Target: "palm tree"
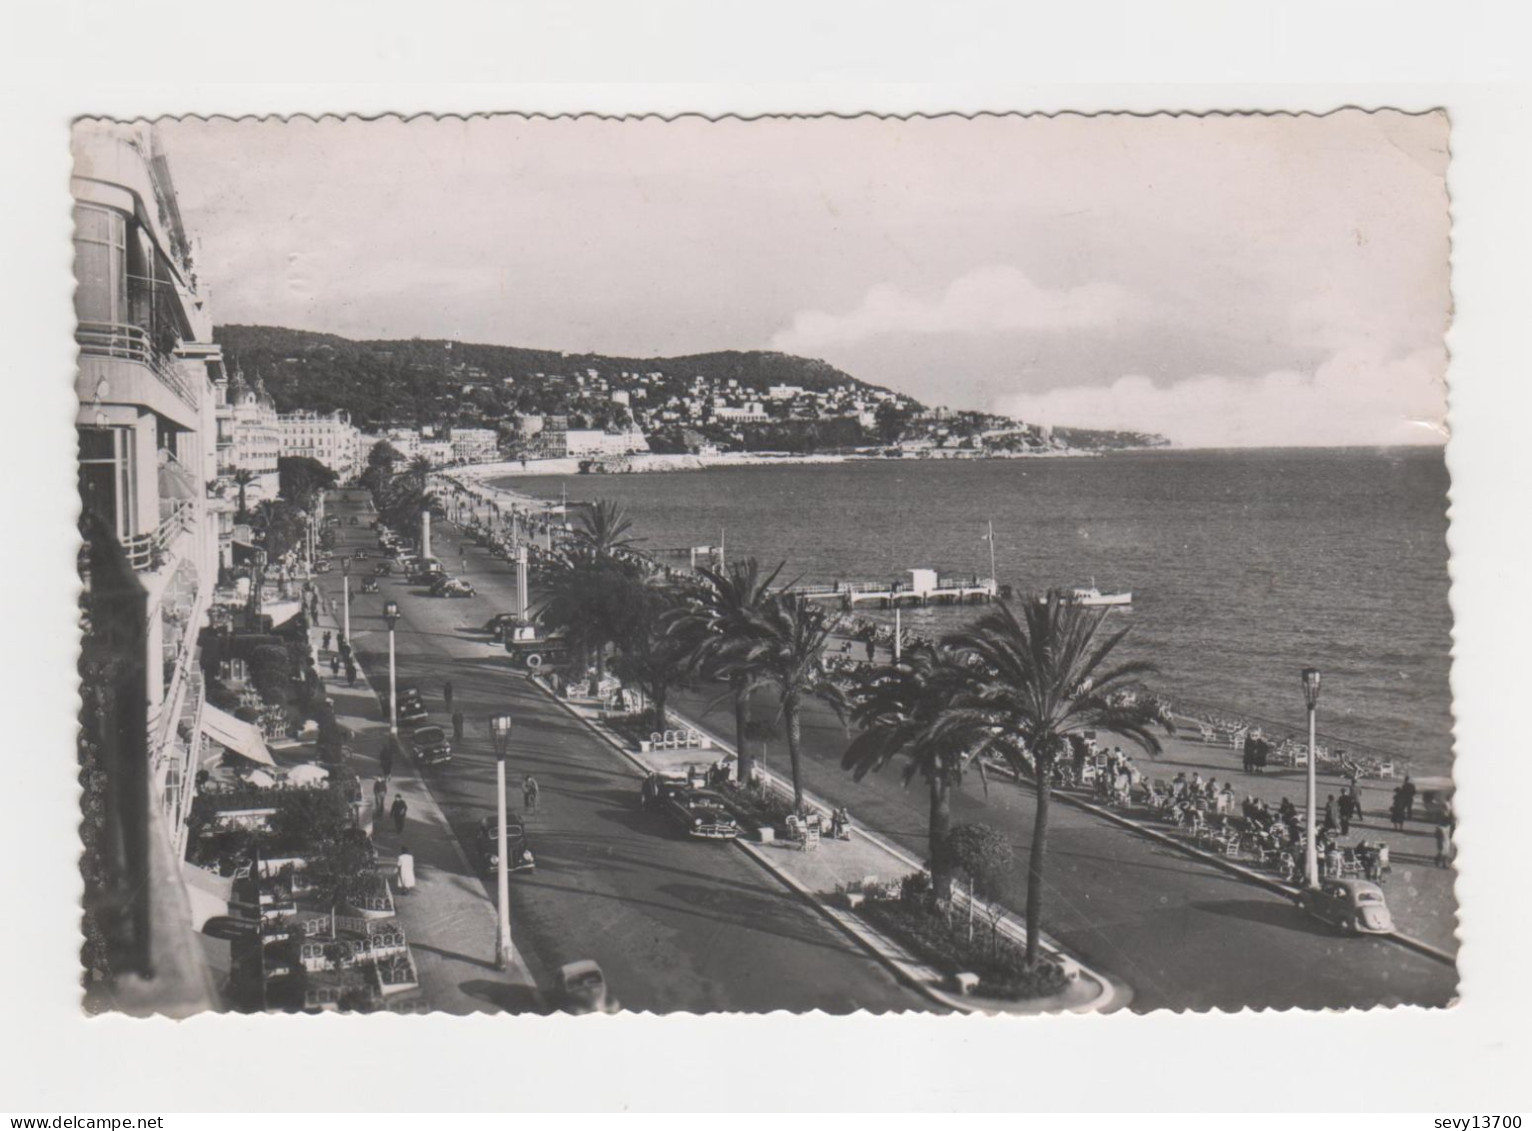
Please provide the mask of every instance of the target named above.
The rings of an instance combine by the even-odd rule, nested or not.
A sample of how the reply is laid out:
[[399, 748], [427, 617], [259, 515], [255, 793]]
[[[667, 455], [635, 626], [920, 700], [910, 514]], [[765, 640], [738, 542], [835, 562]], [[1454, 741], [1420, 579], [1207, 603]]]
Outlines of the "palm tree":
[[[706, 678], [720, 678], [731, 656], [757, 638], [761, 619], [773, 585], [785, 562], [763, 577], [757, 559], [751, 558], [729, 564], [723, 569], [702, 568], [698, 570], [703, 582], [671, 619], [668, 630], [682, 641], [691, 668]], [[743, 783], [752, 779], [753, 759], [748, 751], [750, 684], [743, 670], [734, 670], [727, 676], [733, 701], [739, 778]]]
[[925, 645], [906, 650], [900, 663], [870, 671], [854, 688], [851, 718], [862, 730], [843, 753], [842, 764], [859, 781], [871, 772], [881, 770], [896, 756], [904, 755], [903, 782], [906, 787], [917, 775], [925, 779], [929, 788], [929, 857], [934, 891], [944, 899], [949, 893], [952, 865], [946, 842], [951, 825], [950, 792], [960, 781], [967, 763], [988, 745], [987, 739], [977, 747], [969, 744], [966, 735], [940, 735], [933, 730], [967, 675], [955, 656], [940, 647]]
[[411, 480], [418, 491], [424, 492], [426, 484], [433, 469], [431, 461], [426, 456], [417, 456], [410, 460], [406, 476]]
[[942, 642], [958, 658], [960, 677], [939, 717], [927, 729], [930, 739], [950, 749], [985, 745], [1003, 755], [1017, 771], [1032, 776], [1036, 800], [1026, 902], [1027, 962], [1035, 964], [1038, 954], [1052, 768], [1069, 751], [1070, 737], [1086, 730], [1105, 731], [1134, 743], [1153, 756], [1162, 750], [1158, 738], [1148, 729], [1157, 721], [1170, 728], [1146, 696], [1130, 694], [1138, 677], [1157, 670], [1146, 660], [1108, 664], [1128, 629], [1099, 638], [1107, 609], [1078, 606], [1054, 590], [1044, 599], [1022, 597], [1020, 617], [1011, 601], [1003, 601]]
[[594, 502], [590, 508], [581, 514], [578, 525], [573, 529], [573, 539], [575, 546], [585, 549], [597, 558], [608, 559], [632, 553], [639, 540], [628, 536], [633, 523], [620, 503], [602, 499]]
[[770, 595], [756, 621], [758, 634], [729, 655], [719, 666], [719, 674], [730, 679], [743, 677], [746, 695], [760, 688], [772, 688], [779, 697], [779, 717], [784, 721], [792, 773], [795, 809], [801, 813], [804, 807], [800, 750], [801, 740], [800, 711], [805, 700], [818, 699], [833, 709], [844, 720], [848, 703], [843, 689], [830, 678], [823, 662], [824, 645], [831, 632], [831, 621], [825, 609], [799, 594], [780, 592]]
[[239, 468], [234, 471], [232, 478], [238, 489], [237, 519], [247, 517], [246, 496], [248, 484], [255, 480], [256, 476], [252, 470], [245, 468]]

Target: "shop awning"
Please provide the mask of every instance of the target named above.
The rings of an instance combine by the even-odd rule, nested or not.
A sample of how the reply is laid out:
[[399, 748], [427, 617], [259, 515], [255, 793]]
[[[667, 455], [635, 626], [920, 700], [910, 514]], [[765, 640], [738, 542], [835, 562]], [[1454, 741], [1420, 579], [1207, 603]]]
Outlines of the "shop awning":
[[245, 722], [210, 704], [204, 704], [202, 716], [202, 726], [204, 734], [228, 749], [252, 761], [275, 768], [276, 763], [267, 748], [259, 730], [254, 724]]

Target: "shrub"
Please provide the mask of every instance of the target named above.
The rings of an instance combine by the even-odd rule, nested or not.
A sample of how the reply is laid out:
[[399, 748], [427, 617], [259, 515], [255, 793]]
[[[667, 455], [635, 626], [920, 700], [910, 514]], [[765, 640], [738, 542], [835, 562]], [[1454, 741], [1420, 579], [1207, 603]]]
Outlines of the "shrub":
[[784, 824], [787, 816], [792, 815], [794, 811], [791, 799], [771, 791], [759, 784], [751, 783], [743, 785], [733, 782], [725, 782], [718, 786], [717, 790], [738, 819], [756, 828], [773, 827]]
[[275, 645], [263, 645], [255, 650], [250, 660], [250, 677], [252, 683], [264, 702], [275, 705], [285, 702], [290, 682], [290, 672], [286, 649]]

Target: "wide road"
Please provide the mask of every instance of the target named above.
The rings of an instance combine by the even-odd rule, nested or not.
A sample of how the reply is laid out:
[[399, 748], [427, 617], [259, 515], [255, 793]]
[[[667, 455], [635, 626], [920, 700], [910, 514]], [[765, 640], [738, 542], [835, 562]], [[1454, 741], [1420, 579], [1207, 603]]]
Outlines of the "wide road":
[[[1456, 969], [1385, 940], [1343, 937], [1308, 918], [1282, 896], [1057, 800], [1050, 813], [1044, 929], [1090, 965], [1132, 986], [1134, 1010], [1359, 1007], [1399, 1003], [1443, 1005], [1456, 996]], [[919, 781], [903, 789], [898, 766], [855, 783], [838, 764], [848, 736], [828, 710], [810, 707], [804, 721], [806, 787], [850, 809], [853, 817], [891, 837], [919, 858], [926, 854], [926, 799]], [[1035, 801], [1030, 791], [1009, 782], [992, 781], [987, 793], [972, 776], [953, 799], [954, 821], [984, 821], [1005, 831], [1016, 852], [1015, 880], [1006, 902], [1022, 907]], [[732, 711], [725, 702], [703, 717], [718, 688], [674, 692], [671, 704], [732, 741]], [[510, 607], [513, 578], [508, 566], [470, 551], [471, 580]], [[779, 740], [766, 746], [771, 765], [785, 772], [789, 760]], [[770, 716], [775, 707], [763, 696], [759, 712]]]
[[[634, 767], [510, 668], [507, 657], [475, 628], [506, 607], [515, 586], [508, 567], [481, 550], [470, 550], [467, 576], [481, 591], [477, 598], [440, 600], [397, 578], [382, 578], [380, 595], [355, 595], [352, 606], [353, 640], [378, 688], [386, 688], [387, 635], [380, 609], [392, 597], [402, 609], [396, 640], [400, 686], [418, 686], [436, 722], [451, 730], [443, 704], [443, 682], [449, 678], [467, 729], [450, 765], [427, 776], [433, 793], [470, 857], [475, 826], [494, 809], [495, 765], [486, 719], [502, 709], [516, 718], [509, 762], [511, 809], [521, 809], [521, 779], [530, 772], [541, 786], [538, 812], [526, 820], [537, 869], [511, 878], [514, 943], [541, 987], [550, 987], [559, 964], [594, 957], [625, 1009], [641, 1011], [883, 1011], [931, 1008], [929, 1001], [902, 984], [800, 897], [779, 884], [734, 846], [686, 841], [636, 805], [640, 776]], [[353, 565], [353, 592], [381, 556], [364, 517], [360, 527], [339, 527], [337, 555], [365, 548], [371, 557]], [[456, 573], [461, 567], [456, 531], [441, 523], [434, 548]], [[348, 517], [363, 509], [332, 494], [328, 513]], [[318, 578], [324, 591], [339, 600], [339, 570]], [[484, 884], [493, 898], [494, 877], [463, 877], [463, 883]]]

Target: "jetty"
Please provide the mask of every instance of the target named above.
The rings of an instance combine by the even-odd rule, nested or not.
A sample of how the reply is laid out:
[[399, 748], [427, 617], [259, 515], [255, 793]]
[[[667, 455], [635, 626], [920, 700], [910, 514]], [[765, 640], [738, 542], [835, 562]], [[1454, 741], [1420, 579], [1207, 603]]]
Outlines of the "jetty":
[[841, 580], [828, 583], [796, 583], [788, 591], [811, 599], [834, 601], [847, 610], [866, 605], [885, 609], [894, 607], [989, 603], [1003, 594], [995, 579], [975, 576], [943, 577], [936, 569], [907, 569], [908, 580]]

